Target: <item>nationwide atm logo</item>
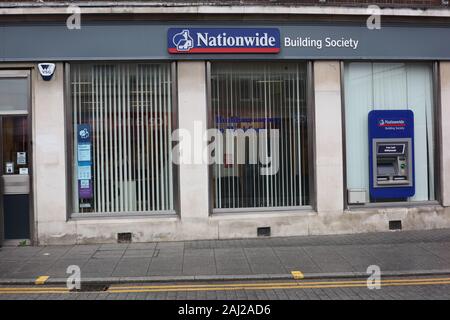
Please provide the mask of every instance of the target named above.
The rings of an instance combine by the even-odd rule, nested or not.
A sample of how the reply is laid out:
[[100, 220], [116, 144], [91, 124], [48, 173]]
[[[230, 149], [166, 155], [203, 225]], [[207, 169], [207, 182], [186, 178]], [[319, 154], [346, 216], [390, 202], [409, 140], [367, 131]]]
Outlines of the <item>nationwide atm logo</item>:
[[381, 127], [406, 127], [406, 121], [403, 119], [379, 119], [378, 122], [378, 126]]
[[280, 34], [279, 29], [275, 28], [169, 28], [168, 33], [168, 52], [177, 54], [202, 53], [280, 53]]

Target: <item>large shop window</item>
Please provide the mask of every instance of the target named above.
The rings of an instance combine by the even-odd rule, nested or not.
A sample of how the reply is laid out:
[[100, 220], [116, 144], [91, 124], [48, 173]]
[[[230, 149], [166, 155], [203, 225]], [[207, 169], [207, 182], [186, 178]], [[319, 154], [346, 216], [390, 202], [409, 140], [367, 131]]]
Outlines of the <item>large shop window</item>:
[[79, 64], [71, 65], [71, 86], [73, 114], [73, 204], [75, 213], [164, 212], [174, 211], [173, 190], [173, 170], [171, 154], [171, 134], [174, 127], [172, 114], [171, 85], [172, 81], [170, 64], [144, 64], [136, 63], [118, 64]]
[[[347, 188], [349, 192], [362, 192], [365, 196], [365, 202], [412, 201], [426, 201], [435, 199], [434, 163], [435, 149], [434, 131], [433, 102], [432, 65], [427, 63], [379, 63], [355, 62], [346, 64], [344, 69], [345, 89], [345, 107]], [[412, 110], [414, 115], [414, 141], [415, 195], [407, 199], [378, 200], [371, 199], [369, 191], [369, 168], [368, 113], [372, 110]]]
[[306, 91], [306, 63], [232, 63], [224, 62], [211, 64], [211, 115], [212, 127], [219, 130], [222, 134], [223, 142], [216, 152], [220, 154], [217, 162], [212, 165], [211, 178], [213, 208], [226, 210], [244, 208], [284, 208], [310, 205], [309, 188], [310, 183]]

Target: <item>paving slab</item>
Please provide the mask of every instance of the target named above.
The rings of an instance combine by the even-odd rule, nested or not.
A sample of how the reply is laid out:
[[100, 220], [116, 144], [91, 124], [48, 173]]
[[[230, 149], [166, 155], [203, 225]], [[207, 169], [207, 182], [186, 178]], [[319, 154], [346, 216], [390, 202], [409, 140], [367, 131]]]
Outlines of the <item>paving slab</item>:
[[115, 267], [112, 276], [117, 277], [115, 276], [124, 277], [137, 277], [146, 276], [151, 260], [150, 258], [130, 258], [128, 259], [122, 259]]
[[56, 281], [64, 282], [67, 276], [66, 272], [68, 265], [77, 265], [81, 267], [82, 278], [107, 283], [111, 281], [156, 281], [212, 279], [228, 280], [245, 279], [292, 279], [291, 271], [302, 271], [305, 277], [326, 277], [331, 275], [345, 277], [365, 276], [368, 265], [378, 265], [384, 274], [450, 274], [450, 229], [435, 229], [437, 230], [389, 232], [364, 234], [315, 236], [245, 239], [139, 243], [29, 247], [8, 247], [0, 248], [0, 283], [33, 281], [37, 276], [50, 275], [49, 282]]

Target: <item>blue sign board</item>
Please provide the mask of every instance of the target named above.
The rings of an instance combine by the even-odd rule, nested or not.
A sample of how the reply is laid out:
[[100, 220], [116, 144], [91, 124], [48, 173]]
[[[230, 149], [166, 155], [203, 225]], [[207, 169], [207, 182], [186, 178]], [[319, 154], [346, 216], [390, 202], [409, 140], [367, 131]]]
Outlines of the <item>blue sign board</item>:
[[[37, 61], [41, 62], [101, 60], [175, 60], [179, 59], [192, 60], [300, 60], [330, 60], [413, 60], [430, 61], [450, 59], [450, 41], [442, 41], [450, 38], [450, 25], [446, 23], [436, 23], [423, 21], [419, 23], [384, 21], [381, 30], [369, 30], [365, 23], [324, 21], [309, 22], [298, 20], [278, 22], [269, 19], [264, 21], [230, 18], [230, 21], [216, 20], [211, 15], [211, 19], [199, 21], [160, 21], [114, 20], [84, 21], [81, 30], [69, 30], [63, 20], [59, 23], [47, 21], [20, 23], [12, 21], [0, 24], [0, 61]], [[224, 43], [218, 36], [224, 32], [232, 37]], [[244, 37], [255, 37], [258, 32], [259, 47], [254, 39]], [[205, 31], [209, 35], [206, 41]]]
[[167, 34], [168, 52], [173, 54], [200, 53], [279, 53], [281, 45], [280, 42], [280, 32], [278, 28], [169, 28]]
[[91, 135], [92, 133], [91, 126], [87, 124], [79, 124], [77, 128], [77, 142], [78, 178], [78, 191], [80, 199], [89, 199], [93, 197], [92, 174], [92, 162], [91, 158], [92, 150], [92, 139]]
[[414, 113], [410, 110], [373, 110], [368, 114], [369, 146], [369, 188], [371, 198], [375, 200], [382, 199], [404, 199], [415, 195], [414, 176]]

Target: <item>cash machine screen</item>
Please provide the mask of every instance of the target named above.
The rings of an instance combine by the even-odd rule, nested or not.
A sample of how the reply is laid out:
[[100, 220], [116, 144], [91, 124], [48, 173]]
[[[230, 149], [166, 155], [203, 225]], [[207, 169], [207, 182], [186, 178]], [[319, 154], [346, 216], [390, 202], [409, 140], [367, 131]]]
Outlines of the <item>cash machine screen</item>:
[[377, 153], [383, 155], [391, 154], [395, 155], [404, 154], [405, 150], [405, 144], [379, 144], [378, 147]]

